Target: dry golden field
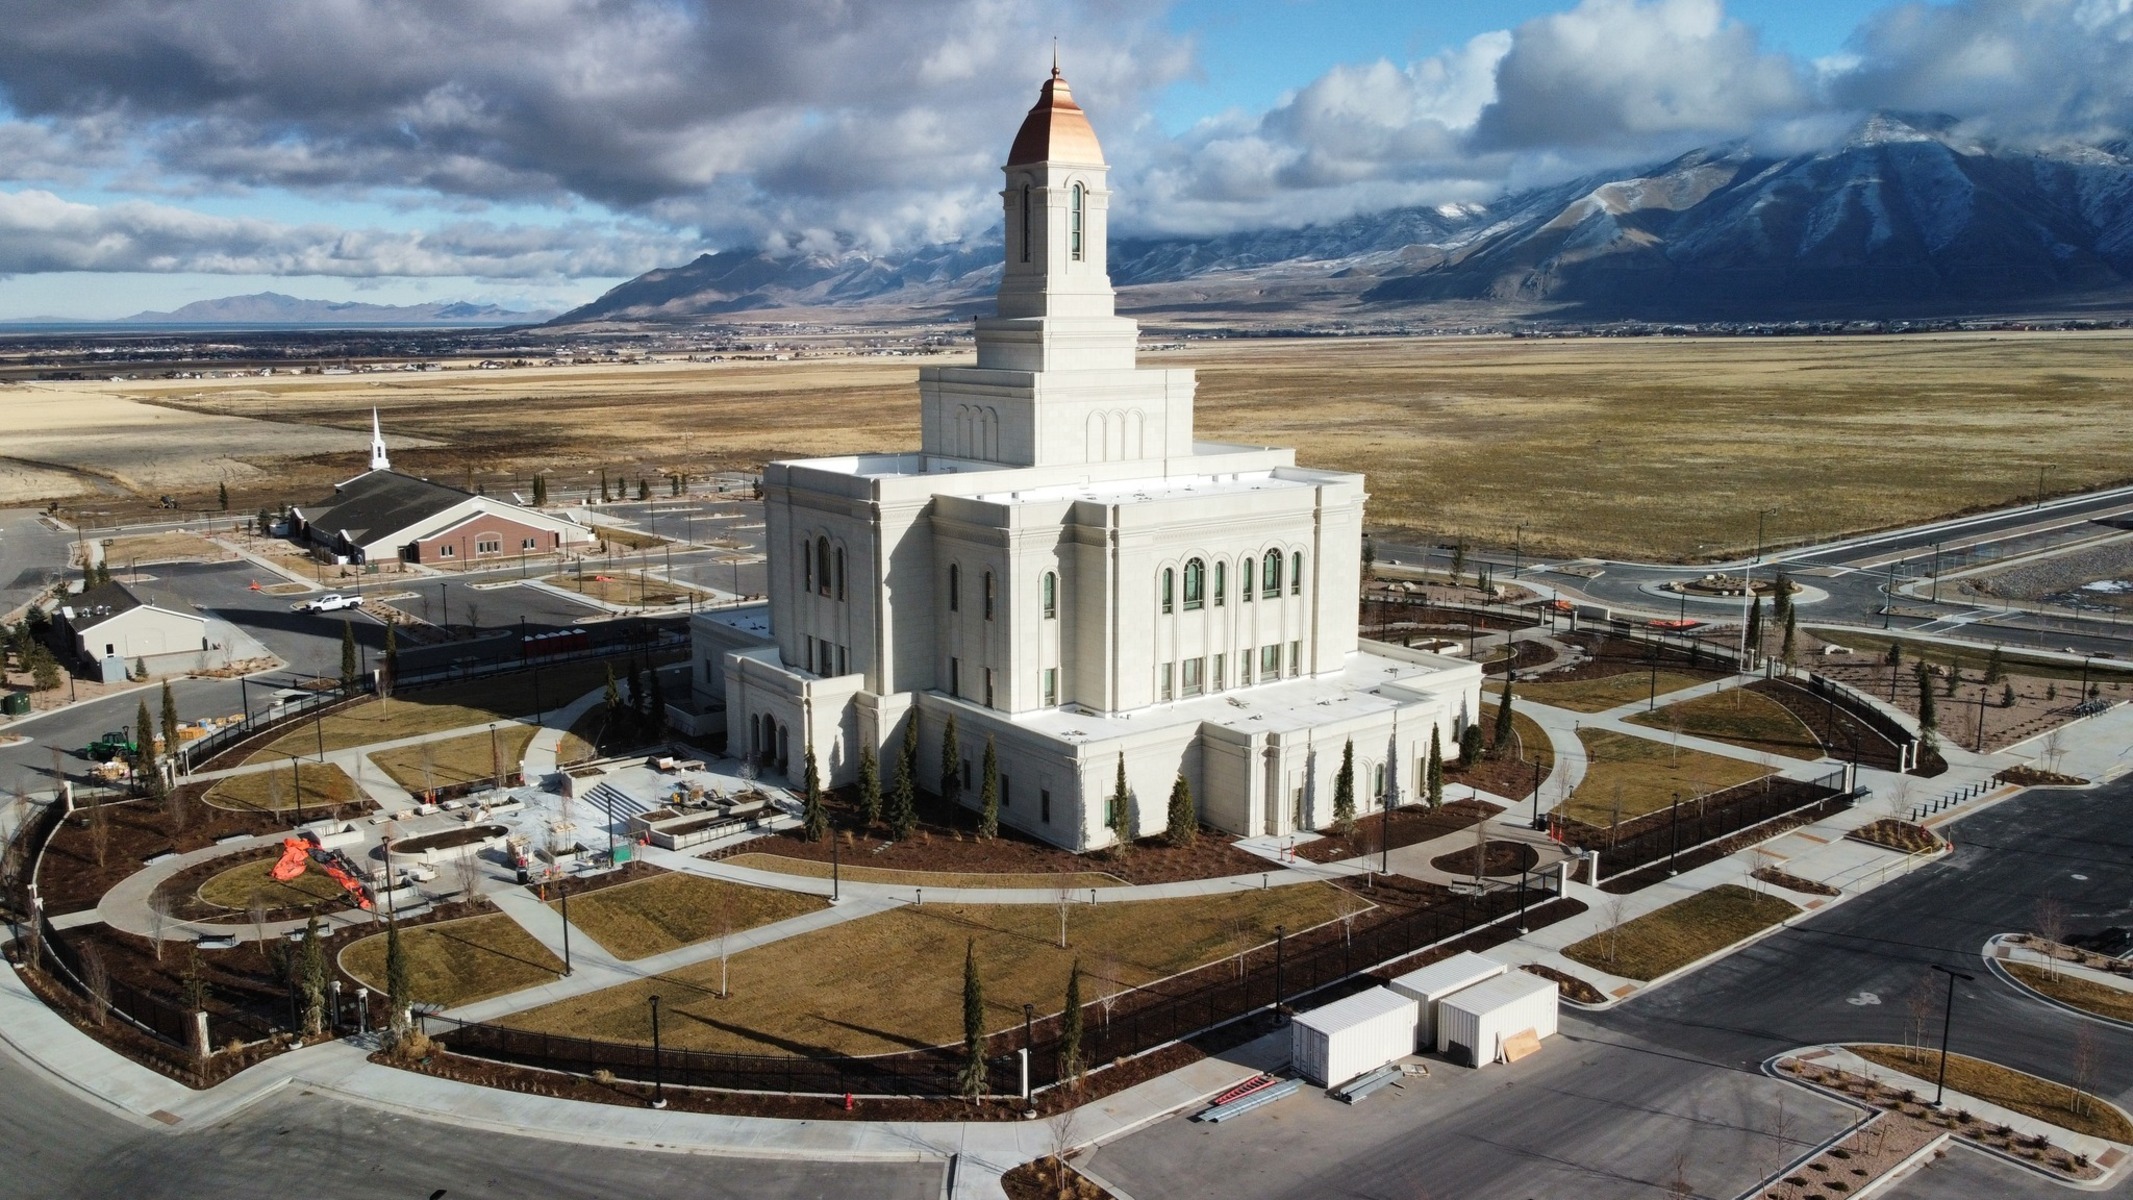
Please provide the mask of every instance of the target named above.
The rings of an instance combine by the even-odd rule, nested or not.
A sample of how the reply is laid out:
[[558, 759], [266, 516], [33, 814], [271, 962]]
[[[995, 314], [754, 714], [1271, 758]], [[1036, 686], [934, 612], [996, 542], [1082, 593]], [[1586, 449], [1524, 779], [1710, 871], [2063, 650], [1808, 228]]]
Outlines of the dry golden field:
[[[1757, 509], [1776, 507], [1769, 534], [1780, 541], [1900, 524], [2031, 495], [2041, 466], [2055, 494], [2133, 476], [2120, 449], [2133, 429], [2133, 335], [2115, 332], [1817, 338], [1511, 340], [1496, 338], [1208, 341], [1142, 358], [1149, 365], [1198, 368], [1201, 436], [1244, 443], [1297, 446], [1302, 463], [1368, 473], [1373, 527], [1506, 544], [1522, 520], [1529, 551], [1645, 557], [1713, 557], [1754, 540]], [[349, 471], [373, 406], [380, 408], [398, 466], [450, 481], [501, 484], [546, 471], [554, 500], [573, 499], [607, 470], [612, 478], [757, 465], [769, 458], [913, 447], [918, 437], [917, 366], [967, 360], [953, 355], [929, 359], [833, 358], [770, 362], [543, 368], [382, 375], [68, 385], [203, 415], [285, 423], [288, 454], [270, 481], [232, 481], [240, 512], [263, 500], [302, 498]], [[224, 453], [262, 464], [268, 449], [256, 437]], [[104, 468], [114, 479], [155, 477], [114, 464]], [[321, 425], [346, 433], [329, 441], [313, 436]]]

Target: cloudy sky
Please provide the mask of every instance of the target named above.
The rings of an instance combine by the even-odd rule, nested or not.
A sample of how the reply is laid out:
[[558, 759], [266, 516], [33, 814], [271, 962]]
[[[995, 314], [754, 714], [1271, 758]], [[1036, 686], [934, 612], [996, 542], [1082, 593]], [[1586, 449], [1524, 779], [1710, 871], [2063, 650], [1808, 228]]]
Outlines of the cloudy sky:
[[1967, 0], [1889, 5], [1822, 0], [788, 0], [0, 0], [0, 317], [108, 317], [252, 290], [396, 303], [452, 298], [560, 308], [649, 268], [725, 247], [885, 249], [983, 234], [996, 220], [997, 164], [1058, 43], [1064, 68], [1114, 164], [1116, 228], [1136, 233], [1201, 232], [1318, 220], [1403, 204], [1473, 201], [1582, 170], [1639, 164], [1712, 140], [1746, 138], [1785, 152], [1827, 144], [1874, 107], [1949, 112], [1983, 136], [2013, 141], [2110, 140], [2133, 128], [2133, 0]]

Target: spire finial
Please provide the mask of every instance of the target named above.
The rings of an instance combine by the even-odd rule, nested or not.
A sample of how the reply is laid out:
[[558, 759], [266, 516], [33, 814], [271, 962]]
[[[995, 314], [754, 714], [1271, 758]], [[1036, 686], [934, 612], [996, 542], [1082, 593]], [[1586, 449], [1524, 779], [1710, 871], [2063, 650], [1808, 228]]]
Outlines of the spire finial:
[[1056, 35], [1053, 39], [1054, 44], [1053, 49], [1053, 60], [1051, 74], [1053, 78], [1058, 79], [1061, 74], [1059, 66], [1058, 45], [1058, 39]]

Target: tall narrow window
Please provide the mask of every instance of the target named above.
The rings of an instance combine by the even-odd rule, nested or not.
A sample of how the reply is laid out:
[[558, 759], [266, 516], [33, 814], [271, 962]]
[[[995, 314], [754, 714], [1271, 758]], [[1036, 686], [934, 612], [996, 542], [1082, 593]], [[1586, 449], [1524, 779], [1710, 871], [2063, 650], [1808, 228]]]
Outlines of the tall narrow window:
[[1020, 191], [1020, 261], [1027, 264], [1032, 260], [1031, 241], [1031, 208], [1032, 198], [1030, 185], [1024, 184]]
[[983, 575], [983, 615], [986, 620], [993, 620], [995, 613], [995, 578], [993, 572], [987, 570]]
[[1373, 771], [1373, 795], [1380, 798], [1384, 797], [1386, 793], [1386, 770], [1384, 764], [1377, 764]]
[[1204, 690], [1204, 660], [1200, 658], [1193, 658], [1182, 661], [1180, 676], [1182, 695], [1189, 697], [1201, 695]]
[[983, 682], [984, 686], [983, 697], [985, 706], [990, 708], [995, 706], [995, 689], [994, 685], [995, 675], [993, 668], [987, 666], [984, 670]]
[[1299, 551], [1292, 556], [1290, 579], [1290, 595], [1300, 595], [1304, 569], [1304, 561], [1303, 554]]
[[1085, 189], [1078, 183], [1073, 186], [1071, 193], [1070, 249], [1071, 257], [1074, 261], [1081, 261], [1084, 257], [1084, 225]]
[[1247, 649], [1239, 653], [1239, 685], [1249, 687], [1253, 681], [1253, 650]]
[[1282, 583], [1283, 560], [1279, 551], [1269, 551], [1264, 558], [1262, 566], [1262, 594], [1264, 598], [1273, 599], [1279, 596]]
[[1240, 577], [1240, 594], [1242, 603], [1251, 603], [1254, 597], [1253, 576], [1254, 576], [1256, 559], [1252, 557], [1241, 558], [1239, 563]]
[[1042, 703], [1048, 707], [1058, 705], [1058, 670], [1055, 666], [1043, 669], [1042, 678]]
[[1174, 697], [1174, 683], [1175, 663], [1165, 663], [1160, 666], [1159, 683], [1159, 698], [1163, 701], [1171, 701]]
[[1289, 645], [1289, 675], [1293, 677], [1299, 675], [1301, 670], [1301, 641], [1291, 641]]
[[1175, 575], [1174, 570], [1167, 568], [1162, 572], [1161, 585], [1161, 610], [1165, 615], [1174, 612], [1174, 597]]
[[1057, 615], [1057, 605], [1056, 601], [1057, 581], [1055, 573], [1045, 572], [1042, 576], [1041, 585], [1042, 615], [1044, 619], [1055, 619]]
[[960, 658], [951, 657], [949, 663], [949, 690], [951, 695], [960, 698]]
[[826, 537], [817, 539], [816, 557], [817, 563], [817, 586], [820, 594], [826, 596], [832, 593], [832, 579], [831, 550]]
[[1212, 656], [1209, 661], [1211, 690], [1218, 691], [1223, 690], [1225, 682], [1225, 666], [1227, 659], [1227, 654], [1218, 653]]
[[811, 592], [815, 589], [814, 558], [807, 543], [803, 538], [799, 556], [803, 565], [803, 590]]
[[844, 548], [840, 547], [835, 550], [834, 556], [835, 578], [835, 599], [839, 601], [846, 601], [846, 574], [845, 553]]
[[1203, 561], [1195, 558], [1188, 561], [1184, 569], [1184, 607], [1186, 611], [1196, 611], [1203, 608], [1204, 579], [1205, 569]]
[[1222, 607], [1225, 601], [1226, 585], [1226, 562], [1217, 558], [1213, 565], [1213, 585], [1212, 602], [1215, 607]]
[[948, 579], [948, 606], [950, 611], [959, 611], [960, 570], [958, 565], [952, 563], [949, 568]]

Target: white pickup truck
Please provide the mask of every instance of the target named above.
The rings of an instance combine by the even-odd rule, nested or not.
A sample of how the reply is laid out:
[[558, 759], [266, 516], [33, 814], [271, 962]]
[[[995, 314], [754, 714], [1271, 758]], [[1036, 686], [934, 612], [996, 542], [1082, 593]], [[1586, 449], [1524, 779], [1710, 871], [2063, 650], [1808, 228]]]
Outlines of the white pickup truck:
[[339, 593], [329, 593], [298, 603], [295, 607], [298, 612], [328, 612], [361, 607], [360, 597], [343, 595]]

